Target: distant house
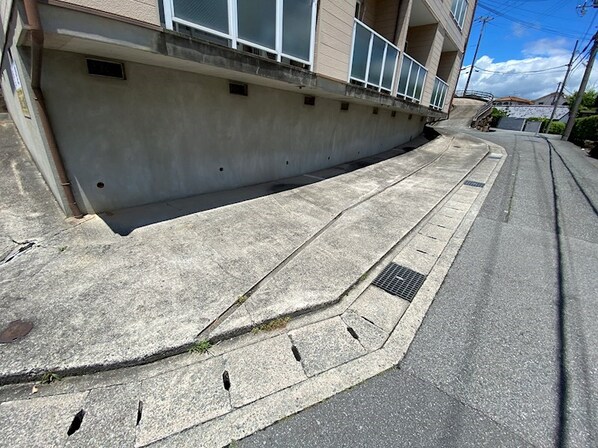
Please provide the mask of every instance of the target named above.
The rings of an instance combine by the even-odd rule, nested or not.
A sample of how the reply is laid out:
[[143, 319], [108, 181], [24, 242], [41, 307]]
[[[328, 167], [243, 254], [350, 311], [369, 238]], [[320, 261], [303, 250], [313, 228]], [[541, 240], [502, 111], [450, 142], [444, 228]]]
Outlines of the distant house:
[[566, 105], [567, 101], [565, 97], [564, 93], [554, 92], [547, 95], [541, 97], [533, 101], [533, 104], [538, 105], [549, 105], [554, 106], [555, 102], [559, 106]]
[[507, 97], [495, 98], [494, 103], [497, 106], [504, 106], [525, 105], [531, 105], [535, 103], [530, 100], [514, 96], [505, 96]]

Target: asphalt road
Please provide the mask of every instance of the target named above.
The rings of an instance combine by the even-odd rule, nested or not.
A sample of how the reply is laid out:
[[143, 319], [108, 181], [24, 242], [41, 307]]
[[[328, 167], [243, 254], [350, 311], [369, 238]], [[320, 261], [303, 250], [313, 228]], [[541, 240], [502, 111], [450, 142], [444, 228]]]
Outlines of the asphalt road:
[[398, 367], [238, 442], [239, 447], [401, 447], [405, 446], [578, 447], [598, 447], [598, 212], [598, 160], [589, 159], [578, 147], [552, 139], [554, 150], [545, 140], [522, 133], [499, 131], [485, 134], [470, 132], [504, 146], [510, 154], [403, 362]]

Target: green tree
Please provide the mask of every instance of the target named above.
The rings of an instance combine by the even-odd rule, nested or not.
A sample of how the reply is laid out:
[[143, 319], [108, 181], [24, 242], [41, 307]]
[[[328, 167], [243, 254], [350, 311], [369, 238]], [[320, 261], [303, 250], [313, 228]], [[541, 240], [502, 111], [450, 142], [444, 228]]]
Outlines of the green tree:
[[[580, 106], [580, 111], [592, 109], [596, 107], [595, 105], [598, 100], [598, 92], [593, 89], [589, 89], [584, 92]], [[578, 91], [575, 91], [574, 93], [566, 97], [567, 102], [570, 107], [572, 107], [578, 96]]]

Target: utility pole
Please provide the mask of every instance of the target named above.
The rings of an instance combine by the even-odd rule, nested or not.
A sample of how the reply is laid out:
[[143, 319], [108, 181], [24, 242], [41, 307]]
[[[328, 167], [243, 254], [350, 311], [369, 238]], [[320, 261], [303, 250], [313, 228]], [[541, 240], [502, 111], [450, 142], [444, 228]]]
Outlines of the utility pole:
[[474, 66], [477, 56], [484, 29], [487, 22], [488, 22], [494, 19], [489, 16], [484, 16], [477, 19], [482, 22], [482, 25], [473, 58], [469, 74], [466, 83], [464, 90], [464, 94], [465, 96], [469, 85], [472, 74], [474, 70]]
[[558, 100], [562, 97], [565, 87], [567, 81], [572, 67], [573, 62], [576, 52], [579, 41], [576, 41], [569, 63], [567, 66], [567, 70], [564, 79], [558, 92], [557, 101], [555, 102], [553, 110], [546, 129], [547, 133], [556, 113], [558, 105]]
[[591, 51], [587, 66], [580, 86], [578, 90], [577, 96], [573, 106], [571, 109], [565, 130], [561, 139], [564, 140], [568, 140], [574, 125], [576, 117], [592, 71], [594, 60], [598, 51], [598, 31], [593, 38], [594, 42]]

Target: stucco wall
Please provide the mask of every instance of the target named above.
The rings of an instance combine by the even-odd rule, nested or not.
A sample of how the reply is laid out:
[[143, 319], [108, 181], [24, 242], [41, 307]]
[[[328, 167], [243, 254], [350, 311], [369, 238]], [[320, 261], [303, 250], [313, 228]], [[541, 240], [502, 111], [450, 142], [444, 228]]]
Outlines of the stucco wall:
[[[394, 119], [388, 109], [380, 109], [378, 116], [372, 113], [372, 107], [351, 104], [349, 111], [340, 111], [340, 101], [317, 98], [315, 107], [303, 105], [303, 94], [250, 85], [248, 97], [228, 94], [228, 80], [134, 63], [126, 63], [127, 81], [87, 76], [84, 55], [48, 50], [44, 56], [44, 90], [58, 139], [80, 205], [88, 211], [100, 211], [236, 187], [299, 174], [377, 153], [409, 140], [421, 132], [424, 123], [415, 115], [410, 121], [407, 115], [398, 113]], [[102, 181], [104, 188], [96, 187]]]
[[158, 8], [158, 0], [62, 0], [63, 3], [67, 3], [108, 13], [135, 20], [153, 25], [160, 26], [160, 18]]

